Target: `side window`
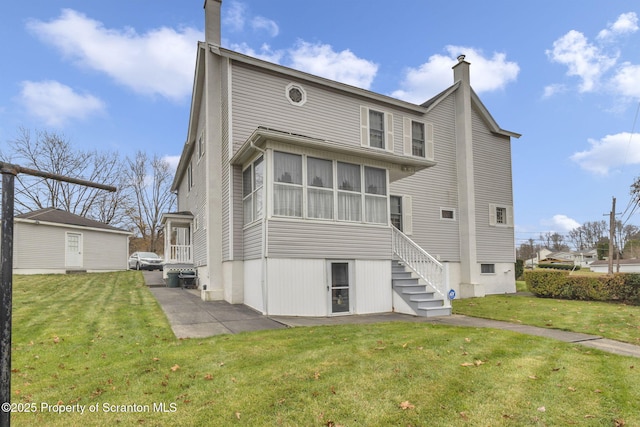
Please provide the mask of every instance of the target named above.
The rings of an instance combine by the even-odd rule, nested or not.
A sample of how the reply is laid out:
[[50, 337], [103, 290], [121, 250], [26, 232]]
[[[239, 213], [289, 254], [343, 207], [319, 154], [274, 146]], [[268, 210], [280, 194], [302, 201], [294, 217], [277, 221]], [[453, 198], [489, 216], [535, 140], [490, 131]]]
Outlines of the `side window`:
[[425, 158], [429, 160], [434, 160], [434, 133], [433, 124], [418, 121], [405, 117], [403, 120], [403, 138], [404, 154], [407, 156], [412, 156]]
[[263, 157], [261, 156], [243, 171], [243, 206], [244, 226], [263, 217], [263, 195], [264, 168]]
[[384, 111], [361, 106], [361, 145], [364, 146], [389, 151], [393, 151], [394, 138], [393, 137], [393, 115]]
[[505, 205], [489, 204], [489, 222], [491, 226], [513, 227], [514, 225], [513, 210], [512, 206]]

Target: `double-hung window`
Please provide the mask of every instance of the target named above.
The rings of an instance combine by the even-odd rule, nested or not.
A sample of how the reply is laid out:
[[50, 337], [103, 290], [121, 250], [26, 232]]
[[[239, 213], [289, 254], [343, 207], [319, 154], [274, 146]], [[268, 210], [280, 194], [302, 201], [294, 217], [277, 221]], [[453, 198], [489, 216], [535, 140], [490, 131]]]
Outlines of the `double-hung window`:
[[361, 122], [361, 146], [374, 148], [389, 151], [393, 151], [394, 142], [393, 123], [393, 114], [364, 106], [360, 106]]
[[263, 157], [261, 156], [243, 171], [243, 204], [244, 224], [246, 225], [258, 219], [262, 218], [263, 214], [263, 199], [264, 167]]
[[348, 221], [361, 221], [362, 215], [361, 176], [360, 165], [351, 164], [347, 163], [337, 162], [337, 180], [338, 190], [337, 194], [338, 202], [338, 219]]
[[283, 152], [274, 152], [273, 163], [273, 167], [274, 173], [273, 178], [274, 182], [273, 187], [273, 215], [296, 217], [302, 217], [302, 156]]
[[387, 207], [386, 170], [382, 169], [364, 166], [365, 195], [365, 222], [387, 224]]
[[425, 157], [425, 127], [424, 123], [412, 121], [412, 133], [411, 131], [412, 139], [412, 156]]
[[334, 215], [333, 171], [333, 162], [329, 160], [307, 157], [307, 215], [309, 218], [326, 219], [333, 219]]
[[369, 110], [369, 146], [377, 148], [385, 149], [385, 133], [384, 114], [385, 113], [373, 110]]

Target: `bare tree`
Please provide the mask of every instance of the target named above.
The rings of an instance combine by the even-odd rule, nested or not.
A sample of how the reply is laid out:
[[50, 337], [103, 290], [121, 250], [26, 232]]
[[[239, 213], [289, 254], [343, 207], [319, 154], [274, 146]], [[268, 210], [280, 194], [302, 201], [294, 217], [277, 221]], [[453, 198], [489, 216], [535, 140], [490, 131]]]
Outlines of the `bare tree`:
[[608, 239], [609, 233], [609, 229], [606, 221], [603, 220], [599, 221], [585, 222], [583, 225], [572, 230], [568, 234], [568, 238], [577, 250], [582, 250], [594, 248], [605, 239]]
[[161, 215], [172, 210], [175, 205], [175, 195], [170, 191], [173, 175], [169, 163], [156, 155], [150, 161], [146, 153], [138, 151], [134, 160], [128, 160], [128, 167], [127, 174], [134, 196], [134, 202], [129, 212], [129, 217], [138, 236], [148, 241], [147, 250], [154, 252], [159, 251], [158, 242], [160, 237], [161, 221]]
[[8, 162], [14, 162], [26, 167], [70, 177], [83, 179], [118, 187], [118, 192], [107, 194], [103, 191], [96, 189], [53, 180], [39, 178], [24, 174], [18, 175], [16, 181], [16, 191], [15, 208], [17, 212], [22, 213], [50, 207], [62, 209], [72, 213], [121, 227], [125, 226], [124, 215], [128, 198], [127, 189], [121, 180], [124, 166], [117, 153], [101, 153], [95, 150], [87, 151], [75, 149], [65, 136], [54, 132], [37, 131], [33, 134], [29, 129], [20, 128], [18, 137], [8, 142], [9, 150], [0, 154], [0, 158]]
[[545, 247], [554, 252], [564, 251], [569, 250], [568, 246], [564, 241], [564, 236], [556, 232], [549, 232], [540, 235], [540, 239], [543, 243]]

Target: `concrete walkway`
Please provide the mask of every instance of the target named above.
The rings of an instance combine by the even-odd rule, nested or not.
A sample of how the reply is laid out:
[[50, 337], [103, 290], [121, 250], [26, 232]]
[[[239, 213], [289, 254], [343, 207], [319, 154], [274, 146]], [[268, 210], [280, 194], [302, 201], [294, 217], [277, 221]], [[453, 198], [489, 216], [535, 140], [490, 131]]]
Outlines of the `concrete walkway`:
[[147, 284], [165, 313], [177, 338], [202, 338], [217, 335], [269, 329], [279, 329], [289, 327], [296, 327], [349, 324], [362, 324], [397, 321], [430, 323], [462, 327], [499, 329], [554, 339], [565, 342], [577, 344], [624, 356], [640, 357], [640, 346], [620, 342], [592, 335], [524, 325], [459, 315], [455, 315], [433, 318], [427, 318], [396, 313], [389, 313], [325, 317], [312, 317], [266, 316], [242, 304], [230, 304], [224, 301], [202, 301], [198, 291], [179, 288], [166, 288], [162, 280], [162, 272], [148, 272], [143, 272]]

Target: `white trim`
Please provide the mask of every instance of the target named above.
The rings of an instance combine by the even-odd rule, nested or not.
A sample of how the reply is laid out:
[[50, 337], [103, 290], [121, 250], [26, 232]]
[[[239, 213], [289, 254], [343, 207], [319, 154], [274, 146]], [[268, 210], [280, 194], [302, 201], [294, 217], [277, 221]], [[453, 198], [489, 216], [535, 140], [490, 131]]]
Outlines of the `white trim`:
[[[307, 101], [307, 96], [306, 91], [300, 84], [294, 83], [289, 83], [285, 89], [285, 96], [288, 101], [291, 105], [298, 106], [303, 106]], [[290, 92], [293, 89], [297, 89], [301, 94], [301, 100], [297, 102], [291, 99]]]
[[[457, 212], [455, 208], [441, 207], [440, 208], [440, 220], [447, 221], [457, 221]], [[443, 212], [446, 211], [451, 211], [453, 214], [453, 218], [447, 218], [443, 217]]]
[[[339, 316], [354, 314], [355, 302], [355, 260], [339, 259], [326, 260], [327, 264], [327, 315], [330, 316]], [[333, 285], [332, 280], [332, 264], [347, 264], [348, 272], [348, 305], [349, 303], [348, 311], [333, 313], [332, 289]]]

